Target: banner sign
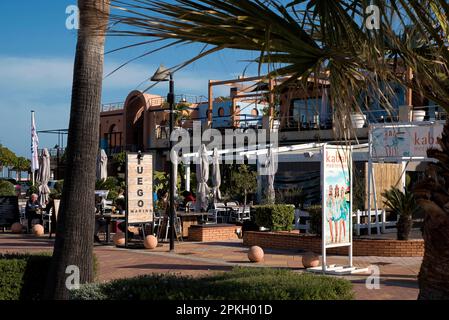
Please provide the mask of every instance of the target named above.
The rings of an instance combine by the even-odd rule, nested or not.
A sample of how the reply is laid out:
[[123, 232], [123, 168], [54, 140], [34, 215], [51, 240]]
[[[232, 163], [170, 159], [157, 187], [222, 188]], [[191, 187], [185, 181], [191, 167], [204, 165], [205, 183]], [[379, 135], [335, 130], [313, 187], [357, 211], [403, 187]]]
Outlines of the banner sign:
[[352, 197], [352, 151], [350, 146], [343, 146], [323, 145], [322, 177], [322, 204], [323, 230], [322, 234], [323, 240], [323, 248], [330, 247], [350, 246], [352, 241], [351, 229], [352, 220], [351, 209]]
[[443, 124], [437, 123], [429, 125], [400, 125], [376, 126], [371, 128], [372, 156], [378, 158], [400, 158], [427, 157], [427, 150], [430, 148], [439, 148], [437, 141], [437, 137], [441, 137], [443, 129]]
[[148, 223], [153, 221], [153, 159], [151, 154], [147, 154], [127, 153], [127, 208], [126, 215], [128, 224]]

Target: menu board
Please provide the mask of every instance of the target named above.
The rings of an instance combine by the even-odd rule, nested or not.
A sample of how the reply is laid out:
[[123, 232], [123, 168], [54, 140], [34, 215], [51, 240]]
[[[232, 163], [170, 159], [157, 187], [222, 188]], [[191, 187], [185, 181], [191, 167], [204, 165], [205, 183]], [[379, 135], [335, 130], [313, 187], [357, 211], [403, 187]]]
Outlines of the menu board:
[[15, 222], [19, 222], [20, 220], [20, 215], [18, 203], [18, 197], [16, 196], [4, 196], [0, 197], [0, 226], [9, 226], [13, 224]]
[[144, 154], [128, 153], [127, 156], [127, 219], [128, 223], [132, 224], [153, 222], [153, 159], [151, 154]]

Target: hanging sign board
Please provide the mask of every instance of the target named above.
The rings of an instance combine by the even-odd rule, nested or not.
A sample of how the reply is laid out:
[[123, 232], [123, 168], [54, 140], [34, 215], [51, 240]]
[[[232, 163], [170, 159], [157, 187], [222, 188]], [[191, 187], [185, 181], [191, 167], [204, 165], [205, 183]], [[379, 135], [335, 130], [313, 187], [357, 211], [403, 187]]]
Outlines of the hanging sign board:
[[127, 153], [127, 171], [126, 175], [127, 189], [127, 207], [126, 216], [128, 224], [133, 224], [148, 223], [153, 221], [153, 159], [151, 154], [147, 154]]
[[443, 124], [439, 123], [430, 123], [432, 124], [414, 125], [389, 125], [375, 126], [371, 127], [372, 155], [375, 158], [400, 158], [427, 157], [427, 150], [430, 148], [439, 148], [437, 141], [437, 137], [441, 137], [443, 129]]
[[323, 227], [322, 238], [323, 244], [323, 249], [327, 248], [345, 246], [351, 246], [352, 238], [351, 232], [352, 218], [351, 212], [352, 194], [352, 181], [351, 172], [352, 164], [351, 147], [343, 146], [323, 145], [322, 176], [322, 207]]

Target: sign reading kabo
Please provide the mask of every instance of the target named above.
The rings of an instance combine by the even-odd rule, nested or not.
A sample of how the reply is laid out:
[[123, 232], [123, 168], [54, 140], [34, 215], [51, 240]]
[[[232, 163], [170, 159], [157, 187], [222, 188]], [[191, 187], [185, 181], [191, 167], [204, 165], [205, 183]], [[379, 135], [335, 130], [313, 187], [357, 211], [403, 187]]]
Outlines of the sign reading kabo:
[[437, 138], [441, 137], [443, 129], [443, 123], [430, 123], [432, 124], [410, 125], [384, 125], [372, 126], [371, 130], [372, 152], [372, 156], [376, 158], [402, 158], [427, 157], [427, 150], [430, 148], [439, 148]]
[[129, 224], [138, 223], [145, 223], [152, 222], [153, 218], [153, 188], [152, 184], [153, 174], [153, 160], [151, 154], [145, 154], [127, 153], [127, 221]]

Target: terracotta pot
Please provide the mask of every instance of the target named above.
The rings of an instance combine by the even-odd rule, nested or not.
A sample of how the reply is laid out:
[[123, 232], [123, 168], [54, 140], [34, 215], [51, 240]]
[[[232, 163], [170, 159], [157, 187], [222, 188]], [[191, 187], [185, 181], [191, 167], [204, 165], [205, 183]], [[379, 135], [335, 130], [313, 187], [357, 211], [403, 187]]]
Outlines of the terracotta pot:
[[318, 267], [320, 264], [320, 260], [319, 255], [316, 254], [312, 252], [306, 252], [302, 257], [302, 263], [305, 268]]
[[249, 250], [248, 255], [248, 259], [252, 262], [260, 262], [264, 260], [264, 252], [262, 248], [258, 246], [252, 246]]

